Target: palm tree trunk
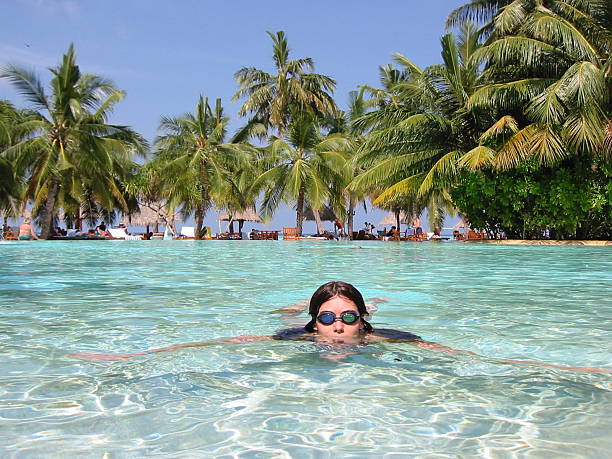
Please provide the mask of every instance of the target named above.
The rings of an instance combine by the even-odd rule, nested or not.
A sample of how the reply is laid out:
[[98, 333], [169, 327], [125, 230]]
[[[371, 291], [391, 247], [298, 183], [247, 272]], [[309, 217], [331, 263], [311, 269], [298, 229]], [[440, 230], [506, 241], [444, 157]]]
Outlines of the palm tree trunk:
[[82, 232], [82, 226], [83, 226], [82, 222], [81, 213], [81, 209], [80, 204], [78, 208], [77, 207], [77, 211], [76, 218], [77, 218], [76, 222], [76, 226], [78, 230], [79, 233]]
[[195, 211], [195, 220], [196, 224], [195, 239], [197, 240], [201, 240], [202, 238], [203, 222], [204, 218], [203, 205], [198, 205]]
[[196, 230], [196, 239], [202, 239], [203, 233], [203, 222], [206, 211], [208, 200], [208, 177], [206, 171], [206, 162], [202, 159], [200, 163], [200, 172], [201, 184], [200, 182], [201, 192], [200, 197], [201, 201], [197, 208], [196, 212], [200, 212], [200, 219], [196, 216], [197, 227]]
[[46, 202], [45, 203], [45, 212], [42, 223], [41, 228], [41, 239], [49, 239], [51, 233], [51, 229], [53, 217], [53, 213], [58, 192], [59, 186], [59, 182], [54, 177], [48, 187]]
[[302, 229], [304, 209], [304, 202], [305, 198], [304, 193], [304, 189], [300, 188], [298, 195], [296, 210], [296, 221], [297, 235], [300, 236], [302, 235]]
[[324, 230], [323, 224], [320, 215], [320, 211], [316, 210], [313, 209], [313, 213], [316, 225], [317, 230], [317, 234], [323, 234]]
[[349, 198], [349, 203], [347, 221], [347, 226], [348, 238], [349, 240], [353, 240], [353, 234], [354, 218], [355, 200], [352, 195]]

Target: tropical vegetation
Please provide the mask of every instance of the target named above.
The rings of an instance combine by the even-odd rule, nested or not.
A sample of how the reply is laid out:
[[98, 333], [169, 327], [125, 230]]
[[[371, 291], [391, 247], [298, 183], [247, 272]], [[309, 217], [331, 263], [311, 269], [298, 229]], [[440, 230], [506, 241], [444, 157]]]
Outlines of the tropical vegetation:
[[53, 72], [48, 91], [33, 73], [11, 65], [0, 72], [30, 102], [27, 110], [0, 100], [0, 208], [4, 215], [17, 215], [27, 206], [38, 219], [45, 238], [59, 218], [71, 224], [130, 214], [154, 202], [196, 221], [196, 238], [203, 237], [205, 215], [214, 206], [233, 215], [255, 208], [268, 219], [283, 202], [296, 208], [296, 226], [300, 233], [307, 208], [319, 223], [324, 208], [338, 219], [348, 221], [350, 235], [355, 206], [364, 201], [397, 214], [420, 216], [426, 209], [430, 226], [442, 226], [445, 216], [458, 213], [475, 228], [485, 230], [491, 237], [612, 239], [612, 63], [610, 59], [612, 6], [608, 0], [472, 0], [450, 14], [447, 24], [449, 32], [440, 38], [440, 62], [421, 69], [406, 54], [393, 54], [393, 63], [380, 66], [380, 86], [363, 85], [351, 94], [346, 112], [339, 109], [334, 99], [335, 80], [316, 72], [313, 58], [292, 58], [285, 32], [267, 32], [272, 40], [272, 72], [248, 65], [235, 73], [242, 125], [231, 136], [220, 99], [199, 98], [194, 113], [163, 117], [151, 152], [145, 140], [128, 126], [108, 124], [111, 110], [125, 94], [101, 76], [81, 74], [72, 45]]

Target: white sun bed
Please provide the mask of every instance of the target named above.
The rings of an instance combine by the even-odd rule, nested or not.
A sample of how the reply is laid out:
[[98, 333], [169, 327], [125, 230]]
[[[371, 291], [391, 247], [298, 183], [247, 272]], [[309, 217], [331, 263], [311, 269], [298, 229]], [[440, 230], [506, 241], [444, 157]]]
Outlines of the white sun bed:
[[112, 237], [116, 239], [133, 240], [141, 240], [141, 237], [136, 235], [128, 235], [123, 228], [108, 228], [107, 230], [111, 235]]
[[181, 235], [186, 237], [193, 238], [195, 237], [195, 227], [185, 226], [183, 226], [180, 233]]

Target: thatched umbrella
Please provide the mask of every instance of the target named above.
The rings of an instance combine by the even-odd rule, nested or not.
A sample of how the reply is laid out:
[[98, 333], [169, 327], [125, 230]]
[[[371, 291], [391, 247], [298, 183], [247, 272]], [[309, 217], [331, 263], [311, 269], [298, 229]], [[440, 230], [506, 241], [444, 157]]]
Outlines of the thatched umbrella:
[[315, 221], [317, 226], [317, 232], [320, 233], [323, 231], [322, 221], [329, 221], [334, 222], [338, 219], [333, 209], [328, 206], [325, 206], [318, 211], [318, 219], [313, 210], [309, 207], [306, 208], [304, 214], [304, 220], [309, 221]]
[[138, 212], [123, 216], [120, 222], [125, 225], [146, 226], [146, 231], [149, 232], [149, 225], [155, 225], [155, 232], [159, 232], [159, 224], [169, 225], [173, 225], [174, 221], [181, 220], [174, 214], [169, 214], [165, 204], [158, 202], [148, 204], [140, 204]]
[[[397, 224], [397, 221], [396, 212], [390, 212], [379, 222], [379, 226], [385, 226], [392, 225], [392, 226]], [[400, 224], [408, 224], [408, 222], [405, 214], [402, 210], [399, 215]]]
[[[325, 207], [319, 210], [320, 220], [323, 221], [335, 221], [337, 218], [333, 210], [329, 207]], [[304, 220], [311, 221], [315, 221], [316, 219], [313, 210], [309, 208], [307, 208], [304, 213]]]
[[220, 214], [217, 219], [219, 221], [229, 221], [228, 228], [232, 227], [234, 221], [238, 221], [239, 225], [239, 232], [241, 232], [245, 221], [256, 222], [260, 223], [263, 222], [262, 218], [257, 214], [254, 208], [248, 208], [242, 211], [228, 212], [224, 212]]

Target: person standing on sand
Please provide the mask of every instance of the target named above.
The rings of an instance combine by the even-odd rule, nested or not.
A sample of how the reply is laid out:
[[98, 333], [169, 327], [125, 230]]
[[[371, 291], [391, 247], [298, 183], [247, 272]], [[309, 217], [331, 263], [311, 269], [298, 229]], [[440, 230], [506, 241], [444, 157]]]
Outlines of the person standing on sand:
[[344, 236], [344, 223], [338, 219], [337, 218], [334, 222], [334, 228], [339, 238]]
[[25, 218], [23, 223], [19, 227], [19, 240], [28, 240], [32, 239], [39, 240], [39, 238], [36, 234], [35, 229], [30, 225], [31, 219], [29, 218]]

